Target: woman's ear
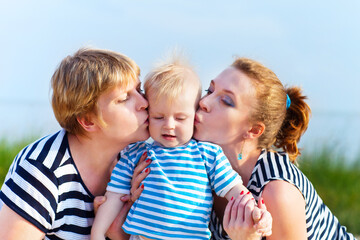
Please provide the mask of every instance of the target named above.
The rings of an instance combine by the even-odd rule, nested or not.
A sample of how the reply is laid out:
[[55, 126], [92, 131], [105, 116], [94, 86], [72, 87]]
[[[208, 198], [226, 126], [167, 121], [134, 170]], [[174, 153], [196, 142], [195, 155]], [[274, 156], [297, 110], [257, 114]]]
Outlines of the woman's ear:
[[263, 133], [265, 129], [265, 125], [261, 122], [257, 122], [259, 123], [255, 123], [248, 132], [248, 136], [251, 138], [256, 138], [260, 137]]
[[96, 129], [96, 125], [93, 120], [92, 121], [93, 116], [85, 115], [86, 116], [77, 117], [78, 124], [79, 123], [82, 127], [83, 129], [88, 132], [92, 132]]

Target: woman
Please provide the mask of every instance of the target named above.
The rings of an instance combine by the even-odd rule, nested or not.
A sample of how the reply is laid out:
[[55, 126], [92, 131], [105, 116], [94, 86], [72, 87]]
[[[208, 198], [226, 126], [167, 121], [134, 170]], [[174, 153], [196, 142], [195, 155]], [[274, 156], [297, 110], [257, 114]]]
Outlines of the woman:
[[[0, 193], [2, 207], [0, 213], [0, 239], [90, 239], [90, 231], [94, 216], [94, 208], [93, 203], [95, 196], [104, 195], [106, 186], [109, 180], [112, 167], [122, 149], [129, 144], [136, 141], [146, 140], [149, 136], [147, 128], [147, 103], [140, 91], [139, 68], [131, 59], [121, 54], [109, 51], [89, 49], [81, 49], [72, 56], [68, 56], [62, 61], [52, 77], [52, 106], [57, 120], [63, 129], [55, 134], [43, 138], [26, 147], [18, 154], [9, 170]], [[113, 239], [121, 239], [112, 232], [107, 235]]]
[[[273, 218], [272, 235], [265, 239], [354, 239], [338, 221], [324, 204], [309, 181], [294, 164], [297, 157], [300, 153], [297, 144], [308, 125], [310, 110], [300, 89], [295, 87], [285, 88], [273, 72], [259, 63], [249, 59], [239, 58], [212, 81], [205, 97], [200, 101], [196, 119], [194, 137], [199, 140], [212, 142], [221, 146], [233, 167], [241, 176], [245, 184], [257, 200], [261, 196]], [[221, 224], [225, 204], [216, 199], [214, 205], [214, 211], [212, 224], [214, 239], [224, 239]], [[244, 224], [237, 224], [234, 218], [224, 223], [224, 228], [232, 239], [236, 239], [237, 234], [241, 235], [248, 230]], [[224, 218], [228, 219], [231, 206], [227, 205]], [[277, 152], [271, 149], [282, 149], [286, 152]]]

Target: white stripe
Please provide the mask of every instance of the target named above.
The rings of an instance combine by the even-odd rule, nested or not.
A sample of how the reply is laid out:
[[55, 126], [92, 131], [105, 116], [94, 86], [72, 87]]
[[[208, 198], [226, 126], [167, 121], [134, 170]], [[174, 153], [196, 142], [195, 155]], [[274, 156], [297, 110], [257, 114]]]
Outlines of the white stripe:
[[45, 166], [50, 169], [52, 166], [57, 155], [61, 144], [65, 133], [64, 131], [61, 131], [57, 136], [54, 141], [53, 141], [48, 153], [43, 163], [44, 165]]

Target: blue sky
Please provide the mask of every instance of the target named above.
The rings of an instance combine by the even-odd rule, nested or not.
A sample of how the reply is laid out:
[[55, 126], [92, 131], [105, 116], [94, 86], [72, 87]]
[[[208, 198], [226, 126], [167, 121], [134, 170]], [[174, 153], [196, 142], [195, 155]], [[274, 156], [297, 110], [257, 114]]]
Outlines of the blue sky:
[[211, 80], [232, 62], [234, 55], [253, 58], [263, 63], [274, 71], [285, 85], [300, 85], [309, 97], [314, 119], [319, 114], [328, 114], [360, 116], [360, 13], [360, 0], [351, 0], [287, 1], [283, 0], [259, 1], [232, 0], [226, 1], [196, 0], [173, 1], [169, 0], [125, 1], [118, 0], [100, 1], [20, 1], [16, 0], [8, 1], [0, 0], [0, 97], [1, 125], [0, 132], [11, 133], [15, 128], [23, 132], [27, 129], [54, 129], [58, 127], [52, 115], [49, 99], [49, 81], [54, 70], [61, 59], [81, 47], [90, 46], [118, 51], [127, 55], [136, 61], [142, 70], [142, 77], [146, 74], [154, 62], [175, 46], [184, 49], [196, 67], [205, 89]]

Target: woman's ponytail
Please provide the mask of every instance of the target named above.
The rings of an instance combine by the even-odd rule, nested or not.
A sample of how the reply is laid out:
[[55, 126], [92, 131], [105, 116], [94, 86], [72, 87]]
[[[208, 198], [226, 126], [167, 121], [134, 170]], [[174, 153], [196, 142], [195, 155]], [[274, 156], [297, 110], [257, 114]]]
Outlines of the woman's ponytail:
[[311, 113], [311, 109], [305, 101], [307, 97], [303, 95], [301, 89], [297, 87], [292, 87], [285, 89], [285, 91], [289, 98], [291, 102], [286, 112], [285, 118], [275, 140], [274, 147], [281, 148], [288, 153], [291, 161], [295, 162], [296, 158], [301, 154], [297, 145], [300, 139], [303, 134], [307, 129]]

